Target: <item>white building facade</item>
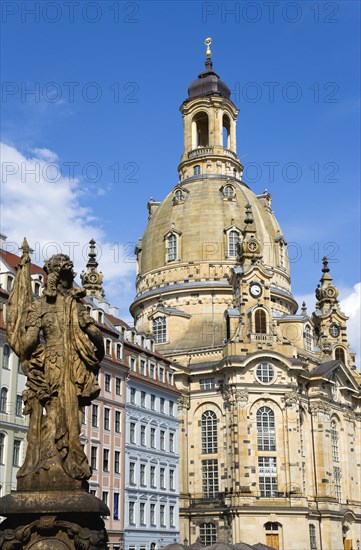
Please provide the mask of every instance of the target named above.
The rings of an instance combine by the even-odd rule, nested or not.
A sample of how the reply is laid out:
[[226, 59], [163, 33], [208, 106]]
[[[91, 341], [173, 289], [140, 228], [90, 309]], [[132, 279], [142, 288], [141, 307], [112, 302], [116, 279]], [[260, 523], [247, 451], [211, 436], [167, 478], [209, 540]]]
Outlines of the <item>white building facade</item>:
[[179, 394], [174, 385], [173, 373], [168, 363], [152, 352], [138, 351], [136, 345], [129, 351], [128, 360], [130, 368], [126, 391], [126, 434], [125, 457], [125, 516], [124, 520], [125, 536], [125, 550], [153, 550], [179, 540], [179, 489], [178, 482], [179, 472], [177, 402]]

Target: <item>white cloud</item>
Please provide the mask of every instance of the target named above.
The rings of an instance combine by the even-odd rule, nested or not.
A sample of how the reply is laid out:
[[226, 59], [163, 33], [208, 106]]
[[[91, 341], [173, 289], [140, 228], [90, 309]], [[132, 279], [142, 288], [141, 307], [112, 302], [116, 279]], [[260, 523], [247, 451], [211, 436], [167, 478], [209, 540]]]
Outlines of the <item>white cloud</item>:
[[340, 302], [340, 308], [349, 318], [347, 325], [347, 331], [348, 339], [351, 345], [351, 350], [356, 352], [358, 366], [360, 363], [360, 357], [361, 349], [360, 345], [361, 323], [360, 324], [361, 316], [361, 283], [357, 283], [353, 288], [353, 289], [346, 293], [342, 292], [342, 298]]
[[99, 269], [104, 273], [107, 298], [126, 312], [130, 302], [134, 295], [135, 263], [131, 261], [129, 247], [120, 243], [108, 242], [101, 227], [101, 220], [97, 219], [92, 210], [82, 205], [80, 201], [82, 194], [81, 182], [64, 177], [57, 162], [58, 156], [48, 149], [33, 149], [30, 157], [23, 154], [14, 147], [1, 143], [0, 148], [2, 164], [1, 218], [2, 222], [1, 232], [8, 236], [7, 249], [11, 252], [18, 253], [18, 247], [26, 235], [30, 246], [34, 249], [33, 262], [42, 265], [45, 259], [59, 251], [71, 255], [78, 273], [83, 270], [87, 261], [87, 246], [90, 239], [94, 237], [99, 248]]

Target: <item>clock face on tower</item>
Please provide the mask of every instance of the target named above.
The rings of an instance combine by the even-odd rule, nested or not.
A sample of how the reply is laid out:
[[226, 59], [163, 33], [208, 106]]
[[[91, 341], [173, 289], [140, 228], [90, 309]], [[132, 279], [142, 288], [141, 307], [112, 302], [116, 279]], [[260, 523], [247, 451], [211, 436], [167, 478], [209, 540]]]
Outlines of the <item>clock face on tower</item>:
[[252, 297], [257, 298], [261, 296], [262, 292], [262, 287], [258, 282], [254, 282], [250, 284], [249, 291]]

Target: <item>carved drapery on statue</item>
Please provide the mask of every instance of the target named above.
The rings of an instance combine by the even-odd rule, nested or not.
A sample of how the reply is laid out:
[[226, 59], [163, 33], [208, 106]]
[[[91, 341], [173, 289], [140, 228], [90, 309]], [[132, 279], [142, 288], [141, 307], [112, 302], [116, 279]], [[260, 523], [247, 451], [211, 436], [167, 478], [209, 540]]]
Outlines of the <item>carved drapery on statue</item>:
[[43, 296], [32, 303], [32, 294], [28, 292], [29, 284], [31, 290], [29, 250], [23, 249], [23, 254], [16, 276], [13, 290], [9, 302], [8, 338], [11, 346], [21, 359], [24, 372], [27, 376], [26, 388], [23, 395], [25, 405], [24, 414], [30, 415], [26, 460], [18, 473], [18, 487], [28, 490], [35, 487], [39, 480], [50, 488], [54, 481], [67, 484], [67, 480], [78, 480], [82, 483], [91, 477], [91, 469], [80, 442], [82, 408], [98, 396], [100, 391], [96, 377], [100, 362], [104, 354], [103, 338], [81, 301], [85, 294], [84, 290], [72, 288], [74, 276], [73, 265], [68, 256], [60, 254], [54, 256], [47, 261], [44, 268], [47, 274], [46, 288]]

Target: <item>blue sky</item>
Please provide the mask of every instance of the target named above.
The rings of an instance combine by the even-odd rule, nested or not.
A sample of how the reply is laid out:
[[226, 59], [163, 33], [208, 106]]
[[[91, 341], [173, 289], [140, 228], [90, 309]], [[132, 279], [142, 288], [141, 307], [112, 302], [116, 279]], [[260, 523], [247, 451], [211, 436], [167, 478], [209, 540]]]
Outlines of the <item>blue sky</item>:
[[[81, 271], [85, 262], [78, 253], [92, 236], [96, 238], [102, 247], [101, 265], [109, 298], [125, 316], [134, 291], [134, 264], [130, 255], [147, 222], [146, 204], [149, 198], [162, 199], [177, 182], [177, 167], [183, 148], [182, 121], [178, 108], [187, 95], [187, 86], [203, 70], [205, 37], [211, 36], [214, 68], [233, 91], [233, 100], [240, 111], [238, 121], [238, 153], [245, 166], [245, 180], [257, 194], [267, 188], [273, 196], [273, 207], [290, 247], [293, 294], [308, 297], [312, 311], [314, 289], [321, 275], [321, 258], [325, 253], [332, 256], [332, 274], [344, 297], [350, 297], [360, 279], [359, 95], [360, 2], [247, 2], [120, 2], [107, 0], [96, 2], [2, 2], [2, 134], [5, 175], [2, 230], [11, 242], [18, 242], [25, 233], [41, 256], [52, 250], [46, 243], [73, 243], [77, 271]], [[25, 164], [31, 162], [40, 175], [23, 174]]]

